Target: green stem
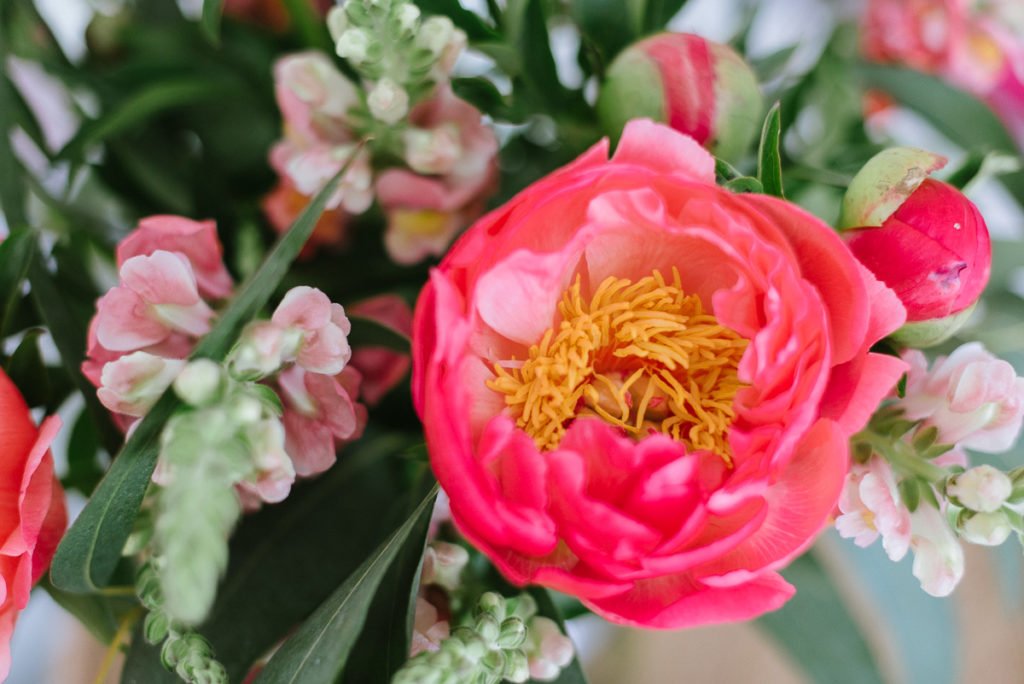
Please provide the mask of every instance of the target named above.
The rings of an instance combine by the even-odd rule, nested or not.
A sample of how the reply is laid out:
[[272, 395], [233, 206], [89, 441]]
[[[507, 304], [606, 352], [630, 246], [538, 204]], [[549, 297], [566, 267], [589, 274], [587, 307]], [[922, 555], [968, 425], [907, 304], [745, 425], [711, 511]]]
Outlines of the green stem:
[[945, 479], [949, 475], [948, 471], [925, 460], [912, 451], [903, 440], [891, 440], [868, 430], [866, 430], [856, 436], [855, 440], [868, 444], [873, 450], [883, 456], [901, 474], [915, 477], [925, 480], [930, 483], [935, 484]]

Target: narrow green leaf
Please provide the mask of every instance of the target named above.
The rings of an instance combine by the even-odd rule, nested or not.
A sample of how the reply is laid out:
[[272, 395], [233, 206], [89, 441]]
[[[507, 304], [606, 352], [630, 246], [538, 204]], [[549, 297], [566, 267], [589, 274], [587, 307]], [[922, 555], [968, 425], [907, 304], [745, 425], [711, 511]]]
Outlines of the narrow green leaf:
[[[169, 390], [138, 425], [81, 513], [60, 543], [51, 566], [51, 576], [55, 585], [67, 591], [91, 592], [106, 584], [117, 564], [148, 486], [158, 453], [158, 441], [164, 424], [180, 403]], [[338, 181], [361, 150], [361, 146], [355, 150], [339, 173], [317, 194], [285, 235], [281, 237], [258, 271], [245, 281], [212, 330], [198, 344], [192, 357], [221, 360], [230, 349], [243, 325], [254, 317], [266, 304], [310, 235]], [[68, 351], [81, 358], [80, 348]], [[86, 396], [94, 393], [87, 389]]]
[[782, 177], [781, 142], [781, 104], [777, 101], [769, 111], [765, 120], [760, 141], [758, 160], [758, 178], [762, 184], [764, 193], [781, 198], [784, 197]]
[[[541, 587], [531, 587], [528, 591], [536, 601], [539, 615], [549, 618], [558, 624], [564, 634], [566, 630], [564, 620], [549, 591]], [[565, 668], [561, 672], [558, 678], [554, 680], [555, 684], [586, 684], [587, 681], [579, 661], [578, 657], [574, 657], [573, 661]]]
[[[0, 211], [5, 217], [8, 225], [14, 227], [27, 225], [26, 204], [26, 189], [23, 177], [23, 171], [11, 145], [11, 133], [15, 127], [14, 115], [16, 108], [14, 87], [7, 78], [0, 79], [0, 180]], [[7, 44], [4, 27], [0, 25], [0, 65], [6, 64]]]
[[356, 642], [375, 592], [390, 565], [415, 527], [430, 515], [437, 490], [436, 484], [410, 516], [296, 632], [280, 649], [269, 662], [257, 679], [258, 684], [292, 683], [313, 684], [333, 684], [344, 668], [352, 648]]
[[57, 159], [80, 160], [89, 146], [99, 143], [114, 135], [125, 131], [161, 113], [206, 100], [213, 100], [224, 96], [225, 84], [206, 78], [188, 78], [171, 81], [158, 82], [141, 89], [122, 100], [119, 104], [98, 118], [83, 124], [77, 133], [56, 155]]
[[454, 24], [465, 32], [469, 40], [474, 43], [481, 41], [490, 41], [498, 38], [498, 33], [494, 28], [487, 24], [481, 16], [463, 7], [458, 0], [416, 0], [416, 5], [426, 14], [437, 14], [446, 16], [451, 19]]
[[48, 370], [43, 362], [38, 341], [43, 331], [41, 328], [34, 328], [27, 331], [7, 363], [5, 371], [17, 387], [21, 388], [27, 404], [31, 407], [47, 405], [50, 394]]
[[30, 229], [14, 229], [0, 244], [0, 339], [6, 337], [13, 313], [22, 296], [22, 284], [37, 250], [36, 236]]
[[62, 481], [63, 487], [76, 489], [87, 496], [91, 495], [96, 486], [102, 478], [103, 470], [99, 463], [99, 435], [95, 424], [87, 410], [82, 410], [72, 426], [67, 449], [68, 471]]
[[799, 663], [812, 681], [840, 684], [882, 684], [884, 679], [860, 627], [854, 620], [825, 570], [812, 553], [808, 553], [795, 561], [783, 574], [797, 589], [797, 593], [782, 609], [759, 618], [756, 624], [763, 629]]
[[644, 24], [643, 29], [645, 34], [654, 33], [665, 29], [667, 24], [682, 8], [686, 3], [687, 0], [647, 0], [644, 15]]
[[224, 0], [204, 0], [200, 22], [202, 31], [207, 40], [214, 45], [219, 45], [220, 41], [220, 30], [223, 7]]
[[920, 503], [921, 495], [921, 482], [915, 478], [908, 478], [899, 482], [898, 489], [903, 502], [911, 513], [917, 510]]
[[605, 66], [623, 49], [635, 40], [639, 34], [637, 23], [634, 17], [635, 13], [630, 6], [636, 3], [626, 0], [571, 0], [570, 5], [571, 16], [591, 45], [599, 54]]

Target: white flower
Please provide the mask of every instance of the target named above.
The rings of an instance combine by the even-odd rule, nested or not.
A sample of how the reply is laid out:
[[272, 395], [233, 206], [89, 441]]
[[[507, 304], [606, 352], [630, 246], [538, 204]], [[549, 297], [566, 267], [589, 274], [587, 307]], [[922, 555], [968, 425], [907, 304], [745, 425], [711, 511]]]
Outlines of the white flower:
[[209, 359], [198, 359], [188, 363], [173, 382], [175, 392], [185, 403], [199, 407], [208, 403], [218, 395], [222, 386], [223, 378], [222, 368], [219, 364]]
[[990, 513], [976, 513], [965, 516], [965, 520], [961, 525], [960, 533], [963, 538], [970, 543], [987, 546], [997, 546], [1005, 542], [1013, 530], [1005, 512], [999, 511]]
[[911, 546], [914, 552], [913, 575], [920, 581], [922, 589], [932, 596], [941, 597], [949, 595], [960, 581], [964, 572], [964, 556], [962, 548], [956, 536], [949, 526], [943, 514], [930, 505], [923, 504], [911, 515], [912, 525], [912, 535]]
[[845, 538], [852, 538], [859, 547], [867, 547], [881, 535], [884, 549], [891, 560], [898, 561], [905, 556], [911, 542], [911, 515], [901, 500], [894, 474], [888, 462], [874, 455], [866, 464], [855, 464], [850, 470], [839, 501], [840, 515], [835, 521], [836, 530]]
[[1009, 477], [1001, 471], [989, 465], [981, 465], [972, 468], [950, 479], [946, 490], [949, 495], [956, 498], [960, 504], [969, 510], [986, 513], [991, 513], [1000, 509], [1012, 493], [1013, 485]]
[[358, 65], [365, 61], [370, 45], [370, 37], [366, 32], [358, 28], [346, 28], [337, 39], [335, 44], [336, 52], [341, 58], [345, 59], [353, 65]]
[[406, 116], [409, 110], [409, 95], [400, 85], [390, 78], [385, 77], [379, 80], [372, 88], [367, 98], [367, 103], [371, 113], [376, 119], [388, 124], [395, 124]]

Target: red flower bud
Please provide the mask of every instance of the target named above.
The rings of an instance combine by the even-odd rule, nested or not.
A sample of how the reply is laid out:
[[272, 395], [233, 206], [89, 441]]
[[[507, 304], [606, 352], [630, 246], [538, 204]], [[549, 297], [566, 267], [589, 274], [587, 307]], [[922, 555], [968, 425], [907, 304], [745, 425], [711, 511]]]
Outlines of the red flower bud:
[[732, 160], [741, 155], [755, 138], [762, 124], [763, 102], [756, 76], [739, 55], [728, 46], [712, 42], [696, 35], [680, 33], [663, 33], [638, 42], [621, 53], [610, 66], [598, 100], [598, 112], [605, 130], [613, 137], [618, 137], [627, 121], [634, 118], [650, 118], [691, 136], [718, 156]]
[[906, 308], [908, 324], [893, 336], [899, 341], [912, 346], [929, 346], [948, 338], [963, 324], [988, 282], [991, 265], [991, 246], [987, 226], [977, 207], [953, 186], [927, 177], [929, 173], [944, 164], [944, 160], [928, 153], [907, 148], [884, 151], [868, 163], [851, 184], [844, 202], [841, 228], [857, 226], [845, 234], [849, 248], [864, 265], [896, 292]]

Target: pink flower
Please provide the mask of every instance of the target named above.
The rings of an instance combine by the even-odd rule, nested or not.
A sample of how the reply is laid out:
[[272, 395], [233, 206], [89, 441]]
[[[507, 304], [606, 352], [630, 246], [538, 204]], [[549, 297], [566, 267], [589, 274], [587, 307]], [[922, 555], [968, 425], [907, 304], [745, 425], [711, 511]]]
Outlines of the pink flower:
[[744, 154], [761, 129], [764, 105], [757, 77], [748, 64], [729, 46], [711, 41], [697, 35], [684, 33], [664, 33], [643, 39], [620, 53], [609, 68], [599, 96], [597, 107], [605, 132], [616, 138], [628, 120], [639, 117], [650, 117], [690, 136], [719, 156], [733, 161]]
[[109, 291], [98, 300], [95, 324], [96, 339], [104, 349], [116, 352], [128, 352], [167, 342], [176, 333], [198, 338], [209, 331], [213, 312], [199, 295], [196, 280], [188, 260], [182, 254], [158, 250], [147, 256], [135, 256], [124, 261], [120, 268], [121, 284]]
[[[323, 53], [307, 52], [284, 57], [274, 65], [275, 91], [284, 121], [284, 138], [275, 145], [270, 154], [270, 162], [275, 171], [302, 195], [313, 196], [340, 170], [355, 148], [355, 137], [347, 120], [348, 111], [360, 101], [355, 87]], [[329, 210], [341, 206], [350, 213], [359, 214], [369, 207], [373, 200], [372, 173], [368, 152], [362, 151], [342, 178], [337, 191], [328, 202]]]
[[286, 451], [285, 445], [286, 439], [284, 427], [280, 421], [275, 418], [259, 421], [248, 428], [246, 435], [255, 457], [256, 473], [251, 480], [240, 483], [238, 487], [243, 503], [248, 510], [253, 510], [263, 503], [278, 503], [287, 498], [296, 475], [292, 461]]
[[961, 345], [950, 356], [937, 358], [929, 371], [926, 357], [918, 350], [906, 350], [902, 356], [910, 365], [905, 395], [899, 402], [911, 420], [923, 420], [938, 428], [940, 441], [990, 453], [1007, 451], [1018, 438], [1024, 418], [1024, 382], [1009, 363], [995, 357], [978, 342]]
[[352, 328], [341, 305], [334, 303], [320, 290], [305, 286], [299, 286], [288, 291], [275, 311], [271, 319], [273, 324], [283, 329], [293, 329], [302, 333], [301, 342], [295, 356], [296, 363], [312, 373], [334, 375], [340, 373], [351, 357], [351, 350], [346, 339]]
[[947, 522], [944, 514], [930, 505], [924, 503], [911, 515], [912, 523], [912, 535], [911, 546], [914, 552], [912, 571], [926, 593], [938, 597], [948, 596], [956, 587], [964, 573], [964, 554], [956, 535]]
[[714, 185], [714, 159], [690, 138], [650, 121], [630, 122], [610, 162], [607, 141], [528, 189], [469, 229], [434, 272], [417, 305], [413, 337], [414, 399], [425, 428], [433, 469], [451, 500], [452, 517], [460, 530], [516, 584], [537, 583], [578, 596], [592, 609], [617, 622], [665, 629], [749, 618], [781, 606], [795, 591], [776, 572], [810, 545], [835, 508], [847, 471], [849, 437], [863, 426], [906, 367], [901, 360], [868, 352], [871, 345], [904, 322], [904, 311], [895, 295], [859, 265], [832, 230], [794, 205], [765, 196], [733, 194]]
[[412, 170], [390, 169], [380, 174], [376, 186], [377, 196], [389, 219], [385, 244], [392, 259], [401, 264], [415, 263], [431, 255], [440, 256], [458, 231], [482, 213], [484, 203], [496, 188], [498, 143], [494, 133], [483, 123], [481, 113], [471, 105], [455, 96], [448, 86], [442, 86], [432, 98], [414, 107], [408, 118], [413, 127], [405, 136], [406, 160]]
[[442, 641], [448, 638], [450, 631], [448, 621], [440, 618], [437, 608], [423, 597], [417, 597], [416, 602], [413, 632], [411, 642], [410, 658], [414, 657], [420, 653], [427, 651], [433, 652], [439, 650]]
[[556, 622], [541, 616], [535, 616], [529, 622], [528, 641], [525, 647], [531, 679], [535, 681], [555, 681], [563, 669], [571, 663], [575, 653], [572, 641], [562, 633]]
[[117, 260], [119, 268], [133, 257], [150, 255], [159, 250], [178, 253], [185, 257], [191, 266], [200, 294], [210, 299], [223, 299], [230, 296], [234, 284], [223, 262], [223, 250], [216, 231], [216, 224], [212, 221], [196, 222], [180, 216], [149, 216], [140, 221], [137, 228], [119, 243], [117, 249]]
[[185, 360], [169, 359], [142, 351], [137, 351], [105, 364], [102, 370], [100, 387], [96, 393], [101, 403], [112, 412], [137, 417], [144, 416], [170, 385], [185, 366]]
[[358, 372], [348, 367], [336, 377], [308, 372], [296, 365], [279, 375], [278, 382], [286, 405], [283, 421], [286, 433], [286, 450], [293, 462], [295, 473], [302, 478], [325, 472], [335, 461], [337, 444], [359, 438], [366, 423], [366, 409], [355, 400], [358, 395], [359, 381]]
[[[365, 402], [371, 406], [375, 405], [405, 377], [411, 364], [411, 359], [409, 355], [383, 347], [359, 347], [353, 351], [351, 365], [359, 371], [363, 379], [361, 395]], [[396, 295], [384, 294], [357, 303], [350, 308], [351, 314], [374, 320], [407, 336], [412, 333], [412, 310], [404, 299]]]
[[48, 449], [60, 427], [60, 420], [56, 417], [49, 417], [37, 428], [20, 393], [5, 373], [0, 369], [0, 442], [3, 450], [0, 459], [0, 507], [4, 511], [0, 518], [0, 680], [6, 679], [10, 668], [10, 641], [18, 615], [28, 602], [31, 588], [45, 572], [66, 526], [67, 518], [63, 492], [54, 474], [52, 457]]
[[874, 455], [867, 464], [856, 464], [851, 469], [839, 500], [839, 509], [842, 514], [836, 519], [835, 527], [843, 538], [852, 538], [859, 547], [867, 547], [881, 535], [884, 549], [891, 560], [899, 561], [907, 554], [911, 539], [911, 524], [910, 513], [901, 500], [895, 477], [888, 462]]

